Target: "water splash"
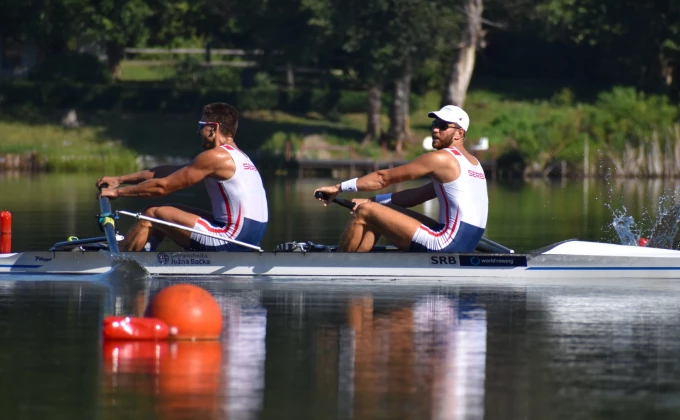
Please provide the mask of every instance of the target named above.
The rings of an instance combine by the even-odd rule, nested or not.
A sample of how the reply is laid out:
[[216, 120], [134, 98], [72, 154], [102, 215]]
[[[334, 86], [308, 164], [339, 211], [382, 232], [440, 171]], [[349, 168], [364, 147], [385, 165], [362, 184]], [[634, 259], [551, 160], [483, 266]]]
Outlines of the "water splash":
[[620, 240], [622, 245], [638, 246], [638, 242], [641, 235], [637, 231], [637, 227], [634, 218], [625, 214], [625, 207], [623, 211], [615, 211], [612, 225]]
[[670, 207], [662, 203], [668, 200], [661, 200], [661, 201], [655, 222], [650, 234], [648, 246], [652, 247], [672, 249], [674, 248], [674, 241], [678, 231], [678, 224], [680, 221], [680, 202], [671, 205]]
[[[648, 235], [643, 233], [632, 216], [626, 215], [627, 211], [625, 207], [621, 210], [613, 210], [613, 218], [612, 225], [620, 240], [622, 245], [639, 246], [639, 241], [641, 237], [647, 237], [649, 240], [647, 246], [657, 248], [674, 249], [675, 245], [675, 239], [679, 231], [680, 215], [680, 201], [676, 202], [674, 195], [668, 195], [660, 198], [656, 214], [657, 214]], [[646, 219], [653, 217], [647, 212], [644, 212], [641, 218]]]

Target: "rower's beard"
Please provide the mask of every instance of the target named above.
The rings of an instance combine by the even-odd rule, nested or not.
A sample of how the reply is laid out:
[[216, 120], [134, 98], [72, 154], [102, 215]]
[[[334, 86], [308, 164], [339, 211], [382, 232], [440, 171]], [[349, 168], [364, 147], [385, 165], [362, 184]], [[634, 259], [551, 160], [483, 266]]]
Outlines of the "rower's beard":
[[443, 139], [434, 140], [432, 146], [437, 150], [441, 150], [451, 146], [453, 142], [453, 137], [451, 137], [451, 138], [447, 140]]

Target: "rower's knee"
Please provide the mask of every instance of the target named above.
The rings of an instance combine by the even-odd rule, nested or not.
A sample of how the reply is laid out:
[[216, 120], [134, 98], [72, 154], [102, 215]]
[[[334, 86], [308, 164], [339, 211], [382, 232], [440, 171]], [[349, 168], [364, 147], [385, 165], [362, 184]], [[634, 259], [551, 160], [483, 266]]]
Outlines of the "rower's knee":
[[156, 218], [157, 216], [157, 211], [158, 211], [160, 207], [158, 206], [149, 206], [145, 208], [144, 209], [142, 212], [143, 215], [148, 217], [152, 217]]
[[357, 207], [354, 213], [355, 218], [362, 220], [368, 220], [372, 216], [380, 205], [380, 204], [372, 202], [366, 202]]
[[[149, 206], [145, 208], [144, 208], [141, 214], [147, 217], [158, 218], [158, 210], [161, 208], [158, 206]], [[140, 226], [142, 226], [149, 229], [153, 227], [153, 223], [147, 220], [139, 220], [138, 222]]]

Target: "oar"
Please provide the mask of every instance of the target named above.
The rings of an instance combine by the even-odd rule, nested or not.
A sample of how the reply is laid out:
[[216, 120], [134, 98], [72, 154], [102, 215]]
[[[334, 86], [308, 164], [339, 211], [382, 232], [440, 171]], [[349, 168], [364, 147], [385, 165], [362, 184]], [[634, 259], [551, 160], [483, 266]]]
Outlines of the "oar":
[[515, 253], [515, 251], [505, 246], [486, 238], [482, 237], [479, 241], [478, 248], [485, 251], [495, 253]]
[[[478, 247], [482, 248], [483, 250], [488, 252], [503, 253], [513, 253], [515, 251], [498, 243], [482, 237], [480, 238]], [[354, 209], [356, 203], [351, 201], [336, 197], [331, 201], [341, 206], [345, 207], [349, 209]], [[315, 198], [320, 199], [327, 201], [329, 197], [326, 193], [319, 191], [315, 192]]]
[[119, 210], [118, 213], [121, 214], [137, 218], [137, 219], [146, 220], [151, 222], [173, 227], [178, 229], [187, 231], [199, 234], [205, 236], [223, 241], [232, 243], [248, 248], [263, 252], [263, 249], [257, 246], [236, 240], [231, 239], [218, 236], [203, 232], [181, 225], [151, 217], [142, 215], [141, 213], [134, 213], [122, 210]]
[[115, 220], [110, 203], [109, 198], [107, 197], [100, 197], [100, 209], [101, 213], [99, 217], [99, 225], [105, 234], [106, 239], [109, 247], [109, 251], [113, 254], [119, 253], [119, 247], [116, 239], [115, 224]]

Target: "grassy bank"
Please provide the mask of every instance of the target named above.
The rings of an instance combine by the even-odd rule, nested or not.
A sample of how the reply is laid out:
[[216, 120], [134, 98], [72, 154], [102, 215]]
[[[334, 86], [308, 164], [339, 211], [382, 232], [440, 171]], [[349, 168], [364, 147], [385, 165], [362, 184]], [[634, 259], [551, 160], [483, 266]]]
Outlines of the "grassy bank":
[[[195, 133], [200, 113], [184, 114], [125, 114], [110, 112], [78, 112], [81, 126], [69, 129], [61, 127], [59, 113], [44, 113], [38, 110], [24, 108], [0, 115], [0, 155], [36, 153], [49, 171], [64, 172], [121, 171], [134, 170], [144, 165], [144, 157], [154, 156], [160, 160], [188, 160], [200, 151], [200, 142]], [[286, 142], [290, 141], [295, 149], [307, 136], [321, 136], [330, 144], [358, 143], [361, 139], [360, 116], [348, 116], [340, 121], [330, 121], [318, 115], [297, 116], [280, 112], [254, 111], [242, 115], [237, 140], [238, 145], [249, 153], [267, 155], [270, 159], [282, 160]]]
[[[671, 162], [680, 152], [680, 130], [676, 124], [678, 109], [663, 97], [647, 96], [630, 89], [618, 88], [601, 94], [591, 102], [576, 102], [572, 92], [566, 89], [541, 100], [522, 99], [517, 93], [476, 89], [470, 92], [465, 107], [472, 119], [467, 141], [474, 144], [482, 137], [487, 137], [499, 160], [499, 166], [530, 176], [541, 176], [567, 169], [569, 173], [600, 175], [610, 169], [623, 176], [680, 176], [680, 166]], [[117, 171], [132, 170], [149, 163], [139, 157], [150, 156], [186, 161], [201, 150], [194, 130], [201, 111], [189, 113], [128, 113], [109, 111], [90, 112], [78, 110], [82, 126], [71, 129], [60, 127], [58, 114], [27, 107], [5, 109], [0, 119], [0, 153], [37, 153], [51, 171]], [[348, 155], [340, 149], [352, 146], [356, 157], [369, 159], [413, 158], [422, 152], [422, 138], [430, 134], [430, 120], [426, 112], [439, 108], [439, 92], [430, 92], [419, 98], [419, 107], [412, 110], [410, 121], [412, 140], [405, 145], [404, 156], [383, 151], [377, 142], [364, 147], [360, 147], [367, 115], [358, 112], [324, 115], [312, 112], [295, 114], [278, 111], [254, 110], [242, 112], [237, 144], [269, 169], [277, 170], [284, 166], [284, 156], [287, 146], [295, 153], [308, 144], [332, 146], [329, 157], [342, 158]], [[584, 160], [585, 142], [589, 145], [588, 159]], [[383, 129], [388, 128], [389, 120], [383, 115]]]
[[102, 126], [88, 126], [75, 129], [65, 129], [61, 125], [47, 122], [39, 123], [2, 119], [0, 123], [0, 155], [13, 154], [23, 155], [31, 153], [37, 155], [38, 159], [47, 170], [58, 172], [84, 172], [104, 170], [109, 171], [124, 171], [133, 169], [137, 167], [136, 161], [137, 157], [134, 151], [124, 145], [122, 139], [107, 134]]

